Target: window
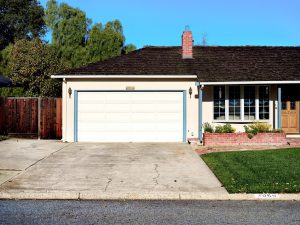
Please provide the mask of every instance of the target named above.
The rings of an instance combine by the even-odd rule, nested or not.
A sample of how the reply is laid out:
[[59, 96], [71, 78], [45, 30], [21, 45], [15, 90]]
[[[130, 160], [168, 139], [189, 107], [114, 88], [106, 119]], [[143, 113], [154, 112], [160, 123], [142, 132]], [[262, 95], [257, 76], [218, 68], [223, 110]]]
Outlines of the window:
[[269, 86], [214, 86], [214, 120], [233, 121], [242, 121], [265, 120], [269, 120]]
[[240, 112], [240, 86], [229, 86], [229, 120], [239, 120], [241, 119]]
[[244, 89], [244, 120], [255, 120], [255, 113], [256, 115], [255, 106], [255, 86], [245, 86]]
[[267, 86], [260, 86], [259, 89], [259, 119], [262, 120], [269, 119], [269, 87]]
[[225, 120], [225, 87], [223, 86], [216, 86], [214, 89], [214, 119], [217, 120]]
[[294, 101], [290, 101], [290, 110], [296, 110], [296, 102]]
[[286, 101], [282, 101], [281, 105], [281, 109], [284, 110], [288, 109], [287, 108], [287, 102]]

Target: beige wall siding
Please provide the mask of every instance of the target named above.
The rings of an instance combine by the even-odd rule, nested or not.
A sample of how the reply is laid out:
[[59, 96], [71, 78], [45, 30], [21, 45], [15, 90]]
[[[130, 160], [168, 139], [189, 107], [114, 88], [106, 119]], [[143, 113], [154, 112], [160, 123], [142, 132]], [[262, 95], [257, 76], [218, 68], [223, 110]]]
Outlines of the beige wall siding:
[[[87, 81], [87, 79], [83, 80], [69, 79], [71, 80], [67, 80], [67, 84], [63, 86], [63, 97], [65, 101], [63, 112], [64, 113], [63, 118], [64, 118], [63, 125], [64, 134], [63, 141], [74, 142], [74, 91], [87, 90], [126, 90], [126, 87], [134, 87], [135, 90], [185, 90], [187, 93], [187, 138], [198, 138], [198, 99], [195, 98], [195, 94], [197, 94], [197, 88], [195, 84], [196, 81], [191, 80], [189, 81], [149, 81], [145, 80], [137, 81], [130, 81], [114, 80], [104, 81], [92, 79]], [[194, 92], [190, 99], [189, 90], [190, 86]], [[73, 92], [69, 98], [68, 90], [70, 86]]]

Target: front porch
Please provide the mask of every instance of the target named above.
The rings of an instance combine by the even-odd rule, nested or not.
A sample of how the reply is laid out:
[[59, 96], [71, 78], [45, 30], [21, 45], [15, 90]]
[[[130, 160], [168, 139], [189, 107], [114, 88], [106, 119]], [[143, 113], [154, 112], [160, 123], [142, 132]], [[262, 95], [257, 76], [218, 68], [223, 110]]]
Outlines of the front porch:
[[230, 123], [236, 130], [236, 132], [244, 132], [244, 126], [254, 121], [270, 123], [273, 129], [282, 129], [289, 137], [300, 138], [300, 94], [296, 91], [300, 90], [300, 85], [296, 82], [285, 83], [275, 82], [238, 82], [206, 83], [197, 83], [199, 92], [199, 139], [201, 143], [203, 140], [203, 123], [210, 123], [215, 126]]

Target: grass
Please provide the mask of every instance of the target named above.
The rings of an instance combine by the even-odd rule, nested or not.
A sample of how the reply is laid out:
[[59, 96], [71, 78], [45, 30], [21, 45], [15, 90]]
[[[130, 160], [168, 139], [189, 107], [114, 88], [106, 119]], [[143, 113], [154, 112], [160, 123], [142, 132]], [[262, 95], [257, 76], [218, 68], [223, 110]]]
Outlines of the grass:
[[7, 140], [9, 138], [6, 136], [0, 135], [0, 141]]
[[229, 193], [300, 193], [300, 148], [295, 148], [293, 149], [283, 149], [273, 150], [253, 151], [231, 152], [223, 152], [206, 154], [201, 156], [206, 163], [211, 169], [221, 182]]

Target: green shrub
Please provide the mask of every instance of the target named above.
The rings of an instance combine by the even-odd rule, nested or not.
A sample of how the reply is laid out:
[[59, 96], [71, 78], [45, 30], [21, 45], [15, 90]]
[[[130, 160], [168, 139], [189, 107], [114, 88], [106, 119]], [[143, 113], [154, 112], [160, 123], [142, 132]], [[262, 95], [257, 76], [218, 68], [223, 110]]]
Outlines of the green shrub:
[[246, 133], [250, 133], [256, 135], [258, 133], [263, 133], [272, 132], [272, 128], [271, 124], [267, 123], [263, 123], [255, 122], [247, 126], [246, 124], [244, 127]]
[[222, 125], [216, 126], [215, 131], [215, 133], [234, 133], [236, 131], [235, 128], [232, 127], [231, 124], [224, 124], [226, 125]]
[[214, 132], [214, 128], [213, 127], [210, 123], [207, 122], [203, 124], [203, 129], [205, 133], [213, 133]]
[[269, 132], [279, 133], [284, 132], [281, 129], [273, 130], [271, 124], [267, 123], [266, 123], [255, 122], [247, 126], [246, 124], [244, 127], [245, 131], [250, 139], [254, 137], [257, 133], [271, 133]]

